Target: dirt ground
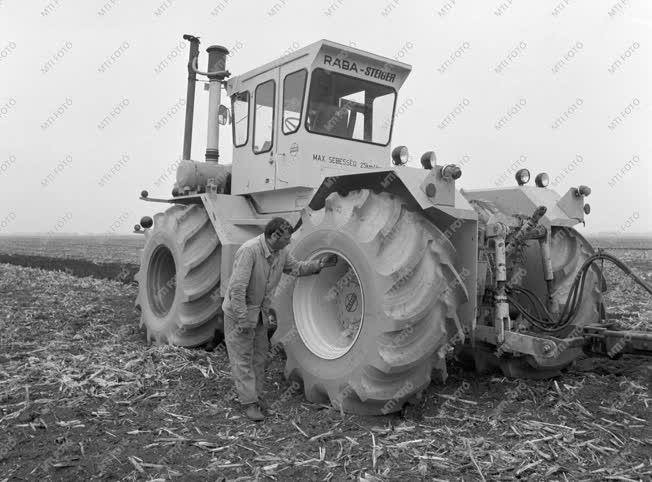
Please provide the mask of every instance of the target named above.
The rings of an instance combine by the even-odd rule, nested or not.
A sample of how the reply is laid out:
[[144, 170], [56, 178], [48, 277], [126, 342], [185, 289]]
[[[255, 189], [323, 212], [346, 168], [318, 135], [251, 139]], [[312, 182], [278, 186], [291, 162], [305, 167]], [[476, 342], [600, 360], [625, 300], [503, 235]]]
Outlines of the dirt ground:
[[[431, 384], [418, 404], [392, 416], [367, 418], [343, 414], [329, 407], [307, 403], [302, 394], [282, 378], [283, 354], [278, 350], [271, 360], [267, 378], [268, 402], [273, 404], [273, 414], [265, 423], [251, 423], [239, 412], [232, 389], [225, 351], [148, 346], [138, 324], [139, 315], [133, 306], [136, 290], [133, 284], [0, 263], [0, 480], [330, 480], [650, 480], [652, 476], [652, 433], [650, 425], [652, 359], [627, 355], [618, 360], [583, 359], [557, 379], [538, 381], [508, 379], [499, 374], [478, 376], [451, 362], [446, 384]], [[651, 301], [623, 277], [608, 269], [613, 288], [606, 299], [612, 318], [627, 326], [650, 330]], [[649, 280], [652, 274], [649, 251], [617, 252]]]

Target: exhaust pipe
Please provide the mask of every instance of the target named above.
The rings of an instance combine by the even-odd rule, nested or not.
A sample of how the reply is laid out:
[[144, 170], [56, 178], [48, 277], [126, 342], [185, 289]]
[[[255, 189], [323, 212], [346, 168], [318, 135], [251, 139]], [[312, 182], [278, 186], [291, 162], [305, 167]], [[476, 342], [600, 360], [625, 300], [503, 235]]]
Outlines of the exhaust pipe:
[[183, 148], [183, 160], [190, 160], [191, 156], [192, 132], [193, 127], [194, 105], [195, 96], [196, 72], [193, 66], [194, 59], [198, 56], [200, 39], [190, 34], [185, 34], [182, 39], [190, 41], [188, 68], [188, 78], [185, 120]]
[[219, 162], [219, 133], [218, 112], [220, 104], [221, 87], [221, 83], [227, 73], [226, 68], [226, 57], [229, 52], [225, 47], [213, 45], [207, 48], [208, 58], [208, 71], [206, 74], [209, 79], [209, 103], [208, 124], [206, 156], [206, 162]]

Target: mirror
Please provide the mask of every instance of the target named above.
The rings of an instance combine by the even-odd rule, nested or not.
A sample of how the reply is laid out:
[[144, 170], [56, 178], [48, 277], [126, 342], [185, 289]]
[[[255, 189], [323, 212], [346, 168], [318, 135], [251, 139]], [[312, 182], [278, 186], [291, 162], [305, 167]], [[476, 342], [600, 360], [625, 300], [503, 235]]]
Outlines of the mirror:
[[218, 123], [221, 125], [231, 124], [231, 118], [230, 111], [225, 105], [221, 104], [218, 109]]

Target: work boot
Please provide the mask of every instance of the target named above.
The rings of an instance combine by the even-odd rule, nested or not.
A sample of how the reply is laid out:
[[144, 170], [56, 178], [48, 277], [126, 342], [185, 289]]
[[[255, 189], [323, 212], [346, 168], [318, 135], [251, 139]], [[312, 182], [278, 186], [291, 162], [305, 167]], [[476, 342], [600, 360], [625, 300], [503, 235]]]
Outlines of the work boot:
[[248, 418], [253, 421], [261, 421], [265, 419], [265, 415], [262, 412], [258, 404], [256, 403], [248, 404], [245, 413]]

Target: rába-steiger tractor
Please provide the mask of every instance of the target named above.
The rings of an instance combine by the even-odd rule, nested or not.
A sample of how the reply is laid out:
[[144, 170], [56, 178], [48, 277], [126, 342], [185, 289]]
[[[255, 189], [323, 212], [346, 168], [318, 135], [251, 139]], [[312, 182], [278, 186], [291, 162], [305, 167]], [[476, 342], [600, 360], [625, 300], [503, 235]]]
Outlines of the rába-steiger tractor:
[[[140, 316], [149, 340], [183, 346], [207, 344], [222, 328], [221, 306], [236, 250], [245, 241], [261, 233], [270, 218], [282, 215], [297, 227], [290, 248], [297, 259], [305, 260], [336, 252], [339, 264], [312, 277], [283, 277], [274, 300], [279, 325], [272, 341], [283, 345], [287, 358], [285, 376], [302, 383], [307, 400], [332, 404], [352, 413], [381, 414], [398, 410], [428, 386], [434, 373], [445, 379], [447, 351], [475, 362], [477, 369], [501, 368], [508, 376], [554, 376], [587, 349], [610, 354], [650, 349], [650, 335], [609, 330], [599, 323], [603, 308], [601, 297], [605, 284], [596, 260], [612, 258], [598, 252], [573, 228], [590, 210], [586, 200], [591, 191], [587, 186], [572, 187], [562, 197], [548, 187], [547, 174], [538, 174], [535, 186], [529, 185], [529, 171], [520, 169], [513, 187], [469, 190], [455, 188], [462, 171], [457, 165], [437, 163], [433, 151], [421, 156], [422, 169], [405, 166], [408, 155], [406, 147], [389, 148], [398, 92], [411, 70], [409, 65], [324, 39], [241, 75], [232, 77], [226, 69], [227, 50], [219, 46], [208, 47], [208, 72], [198, 71], [199, 38], [185, 35], [190, 44], [188, 93], [183, 158], [178, 167], [176, 183], [170, 199], [152, 199], [143, 191], [142, 199], [172, 204], [166, 211], [141, 220], [146, 239], [138, 275]], [[196, 74], [208, 77], [209, 95], [208, 137], [205, 162], [190, 160]], [[232, 165], [219, 164], [219, 127], [231, 122], [233, 141]], [[231, 100], [231, 110], [219, 103], [222, 86]]]

